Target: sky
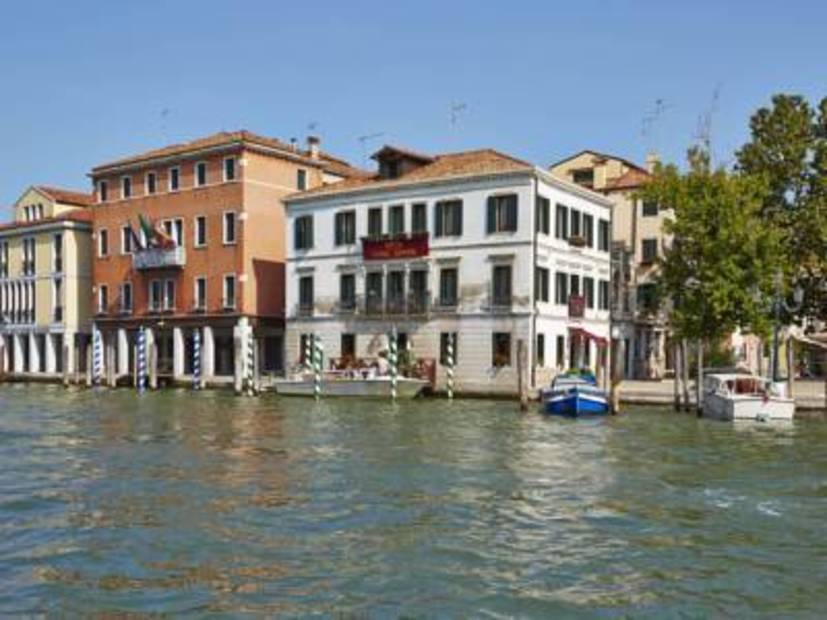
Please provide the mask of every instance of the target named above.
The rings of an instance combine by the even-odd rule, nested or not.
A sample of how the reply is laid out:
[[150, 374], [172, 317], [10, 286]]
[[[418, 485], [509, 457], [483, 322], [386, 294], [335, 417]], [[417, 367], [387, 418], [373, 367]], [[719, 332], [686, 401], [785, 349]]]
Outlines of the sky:
[[369, 167], [367, 156], [387, 142], [431, 153], [491, 147], [544, 166], [588, 147], [642, 162], [649, 150], [678, 163], [697, 136], [700, 117], [709, 117], [715, 159], [725, 165], [748, 136], [748, 117], [776, 92], [800, 93], [814, 102], [827, 95], [827, 2], [773, 1], [638, 2], [614, 0], [467, 2], [420, 0], [416, 2], [336, 2], [174, 1], [42, 2], [4, 2], [0, 28], [0, 205], [11, 205], [31, 183], [89, 189], [88, 171], [94, 166], [116, 158], [226, 130], [245, 129], [285, 140], [319, 134], [324, 150]]

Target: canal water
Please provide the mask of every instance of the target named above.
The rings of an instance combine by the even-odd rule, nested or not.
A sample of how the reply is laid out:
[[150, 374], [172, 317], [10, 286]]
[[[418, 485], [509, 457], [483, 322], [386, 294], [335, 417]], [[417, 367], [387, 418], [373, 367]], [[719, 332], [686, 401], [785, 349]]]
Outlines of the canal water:
[[518, 413], [512, 402], [430, 400], [402, 403], [235, 398], [222, 392], [159, 392], [139, 397], [128, 391], [98, 393], [54, 387], [0, 386], [0, 616], [19, 614], [78, 615], [113, 612], [365, 617], [593, 617], [822, 616], [827, 613], [827, 423], [815, 419], [781, 427], [753, 424], [735, 426], [652, 408], [598, 421], [571, 421]]

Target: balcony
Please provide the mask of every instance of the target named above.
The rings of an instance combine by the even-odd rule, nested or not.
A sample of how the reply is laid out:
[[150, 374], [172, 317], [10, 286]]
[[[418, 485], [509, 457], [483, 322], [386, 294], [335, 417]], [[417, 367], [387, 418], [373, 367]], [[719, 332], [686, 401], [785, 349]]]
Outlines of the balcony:
[[150, 248], [133, 252], [133, 268], [139, 270], [145, 270], [171, 268], [181, 268], [185, 266], [186, 262], [186, 257], [185, 248], [181, 247], [174, 248]]
[[414, 291], [402, 296], [393, 296], [386, 298], [374, 295], [352, 299], [341, 300], [334, 306], [334, 313], [344, 315], [356, 315], [379, 318], [390, 317], [403, 317], [427, 316], [431, 309], [430, 291]]
[[586, 246], [586, 240], [584, 236], [580, 235], [570, 235], [568, 238], [568, 242], [570, 246], [578, 248], [582, 248]]

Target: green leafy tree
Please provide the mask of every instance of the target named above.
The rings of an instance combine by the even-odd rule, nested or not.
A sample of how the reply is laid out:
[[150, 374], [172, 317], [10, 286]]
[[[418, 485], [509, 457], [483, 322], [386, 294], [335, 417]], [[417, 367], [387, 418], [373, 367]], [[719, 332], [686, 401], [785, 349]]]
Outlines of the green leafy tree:
[[750, 120], [751, 138], [737, 153], [737, 169], [742, 173], [762, 178], [768, 188], [761, 210], [766, 222], [779, 229], [784, 255], [783, 270], [787, 292], [795, 285], [801, 285], [805, 292], [803, 305], [797, 313], [798, 318], [824, 319], [827, 314], [827, 200], [827, 97], [815, 109], [801, 96], [780, 94], [773, 97], [771, 106], [759, 109]]
[[762, 212], [769, 189], [763, 178], [731, 173], [722, 168], [712, 169], [708, 152], [694, 147], [688, 154], [688, 171], [682, 172], [674, 165], [660, 166], [642, 191], [643, 199], [652, 200], [673, 210], [673, 216], [664, 222], [665, 231], [673, 240], [661, 259], [657, 285], [659, 300], [670, 300], [672, 328], [678, 338], [708, 341], [719, 340], [738, 328], [765, 335], [770, 327], [766, 307], [773, 285], [773, 275], [780, 262], [779, 234], [775, 227], [763, 225]]

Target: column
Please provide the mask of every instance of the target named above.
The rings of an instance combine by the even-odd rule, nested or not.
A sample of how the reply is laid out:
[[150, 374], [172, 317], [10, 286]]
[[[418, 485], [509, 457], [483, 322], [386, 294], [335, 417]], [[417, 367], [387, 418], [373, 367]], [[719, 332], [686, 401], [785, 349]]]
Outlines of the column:
[[109, 387], [116, 387], [117, 383], [116, 352], [117, 332], [107, 332], [104, 341], [104, 375], [106, 382]]
[[0, 376], [4, 373], [8, 372], [8, 349], [9, 337], [0, 334]]
[[63, 339], [63, 349], [60, 353], [63, 357], [63, 370], [64, 384], [68, 385], [71, 379], [74, 375], [76, 371], [75, 348], [75, 332], [65, 332]]
[[214, 374], [215, 350], [213, 329], [209, 326], [204, 326], [202, 332], [201, 370], [202, 374], [202, 383], [206, 384], [208, 381], [213, 379]]
[[60, 352], [56, 350], [55, 346], [54, 335], [49, 333], [45, 337], [45, 369], [46, 373], [52, 374], [56, 372], [57, 363], [56, 361], [57, 355], [60, 355]]
[[126, 329], [120, 327], [117, 331], [117, 376], [129, 376], [129, 359], [130, 351], [128, 335]]
[[176, 381], [183, 378], [185, 366], [185, 349], [183, 328], [179, 327], [175, 327], [173, 330], [173, 376]]
[[39, 351], [37, 345], [37, 340], [34, 332], [29, 332], [26, 337], [29, 339], [29, 366], [27, 370], [30, 373], [39, 373], [40, 359]]
[[24, 367], [23, 365], [24, 357], [22, 339], [24, 336], [20, 334], [13, 334], [11, 337], [13, 342], [14, 350], [14, 365], [13, 372], [18, 373], [24, 372]]

